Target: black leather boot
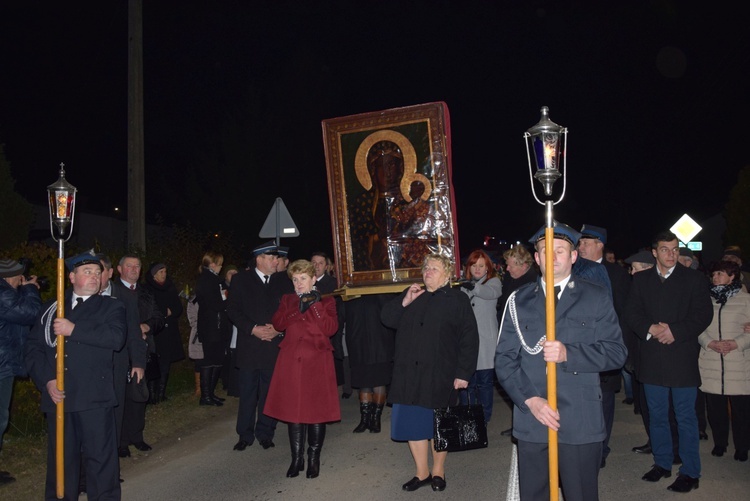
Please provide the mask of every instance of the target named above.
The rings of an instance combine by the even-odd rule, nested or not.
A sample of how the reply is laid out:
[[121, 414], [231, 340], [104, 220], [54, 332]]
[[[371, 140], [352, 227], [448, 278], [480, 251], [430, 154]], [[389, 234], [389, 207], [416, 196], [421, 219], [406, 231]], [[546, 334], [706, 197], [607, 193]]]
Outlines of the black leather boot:
[[211, 368], [210, 386], [209, 389], [210, 398], [222, 405], [225, 399], [215, 395], [215, 389], [218, 383], [220, 376], [221, 371], [221, 367], [215, 366]]
[[158, 389], [159, 393], [158, 393], [160, 402], [161, 401], [166, 401], [167, 399], [166, 392], [166, 388], [168, 379], [168, 375], [164, 376], [161, 377], [159, 381]]
[[308, 442], [309, 446], [308, 451], [308, 466], [306, 474], [307, 478], [315, 478], [319, 476], [320, 466], [320, 454], [324, 442], [326, 430], [326, 423], [320, 423], [318, 424], [311, 424], [307, 425], [308, 429]]
[[374, 411], [370, 425], [369, 429], [371, 433], [381, 433], [381, 419], [382, 411], [384, 407], [384, 404], [377, 404]]
[[360, 414], [361, 418], [360, 422], [353, 431], [353, 433], [361, 433], [370, 428], [371, 421], [374, 408], [372, 401], [372, 393], [364, 393], [360, 395]]
[[147, 380], [147, 387], [149, 391], [149, 397], [148, 404], [158, 404], [160, 400], [159, 399], [159, 393], [158, 386], [159, 380], [155, 379], [153, 380]]
[[297, 477], [300, 471], [304, 471], [304, 454], [305, 432], [307, 425], [296, 423], [288, 423], [288, 429], [289, 439], [292, 458], [291, 463], [286, 475], [289, 478]]
[[211, 373], [213, 367], [200, 367], [200, 387], [201, 393], [199, 405], [204, 406], [222, 406], [223, 404], [219, 401], [212, 399], [210, 395]]

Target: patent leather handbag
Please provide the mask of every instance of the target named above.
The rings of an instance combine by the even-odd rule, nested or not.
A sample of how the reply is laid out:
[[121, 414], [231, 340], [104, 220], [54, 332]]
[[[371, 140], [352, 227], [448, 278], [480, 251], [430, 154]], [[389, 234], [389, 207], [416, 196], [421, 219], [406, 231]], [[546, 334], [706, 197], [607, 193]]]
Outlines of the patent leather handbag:
[[484, 448], [488, 446], [487, 430], [484, 415], [483, 405], [478, 404], [472, 405], [466, 404], [434, 409], [434, 449], [439, 452], [445, 451], [454, 452]]

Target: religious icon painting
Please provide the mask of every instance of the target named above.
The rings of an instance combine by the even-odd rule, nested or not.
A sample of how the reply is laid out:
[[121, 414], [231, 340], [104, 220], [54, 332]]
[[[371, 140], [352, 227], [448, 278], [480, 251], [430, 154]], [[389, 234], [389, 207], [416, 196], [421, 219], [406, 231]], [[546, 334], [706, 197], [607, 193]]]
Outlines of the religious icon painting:
[[439, 253], [453, 259], [459, 272], [458, 240], [454, 198], [451, 180], [450, 131], [448, 109], [445, 103], [437, 102], [330, 119], [322, 121], [337, 272], [341, 286], [353, 287], [420, 281], [423, 258], [430, 253]]

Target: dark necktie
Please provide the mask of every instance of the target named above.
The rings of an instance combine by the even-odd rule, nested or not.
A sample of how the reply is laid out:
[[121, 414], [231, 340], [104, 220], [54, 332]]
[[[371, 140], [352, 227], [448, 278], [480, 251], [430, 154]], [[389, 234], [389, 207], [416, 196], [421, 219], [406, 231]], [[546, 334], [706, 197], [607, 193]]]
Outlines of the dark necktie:
[[131, 284], [130, 286], [130, 290], [135, 290], [136, 287], [135, 284]]
[[74, 307], [72, 308], [74, 309], [79, 306], [83, 304], [84, 300], [82, 297], [77, 297], [76, 299], [76, 303]]
[[557, 305], [558, 300], [560, 292], [561, 292], [561, 286], [557, 285], [558, 286], [554, 286], [554, 297], [555, 305]]
[[267, 275], [262, 276], [264, 277], [264, 284], [268, 284], [269, 276]]

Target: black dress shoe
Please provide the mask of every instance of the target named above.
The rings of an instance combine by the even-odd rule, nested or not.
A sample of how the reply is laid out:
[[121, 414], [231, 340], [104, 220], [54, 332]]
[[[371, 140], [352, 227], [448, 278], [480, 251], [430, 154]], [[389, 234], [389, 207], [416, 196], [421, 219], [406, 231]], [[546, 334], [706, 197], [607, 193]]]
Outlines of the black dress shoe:
[[5, 484], [7, 484], [15, 481], [16, 479], [8, 474], [9, 475], [4, 475], [0, 476], [0, 485]]
[[717, 457], [722, 457], [726, 451], [726, 447], [714, 446], [711, 452], [711, 455]]
[[266, 450], [270, 448], [275, 447], [275, 445], [271, 439], [261, 439], [259, 442], [265, 451]]
[[677, 465], [682, 464], [682, 460], [680, 456], [677, 454], [675, 454], [673, 458], [673, 465]]
[[131, 444], [138, 450], [144, 452], [152, 450], [152, 447], [148, 444], [142, 441], [140, 442], [135, 443]]
[[512, 436], [512, 432], [513, 430], [514, 429], [511, 428], [501, 431], [501, 436]]
[[669, 478], [671, 475], [671, 471], [662, 468], [655, 464], [654, 463], [651, 470], [642, 476], [643, 480], [651, 482], [656, 482], [663, 478]]
[[425, 485], [431, 484], [432, 480], [432, 476], [428, 474], [428, 477], [423, 480], [419, 480], [419, 478], [415, 476], [410, 480], [406, 483], [402, 485], [402, 489], [406, 491], [414, 491]]
[[646, 443], [645, 445], [637, 447], [633, 447], [632, 450], [633, 452], [641, 454], [650, 454], [652, 453], [652, 449], [650, 443]]
[[621, 402], [627, 405], [632, 405], [634, 402], [633, 398], [626, 398]]
[[343, 392], [341, 396], [342, 399], [349, 399], [351, 397], [352, 393], [348, 392]]
[[130, 452], [128, 447], [119, 447], [118, 450], [118, 455], [121, 459], [122, 458], [130, 457]]
[[247, 447], [252, 445], [252, 442], [248, 442], [243, 440], [240, 440], [234, 445], [233, 450], [242, 451], [244, 451]]
[[679, 473], [674, 483], [667, 487], [668, 490], [675, 492], [681, 492], [683, 493], [688, 492], [699, 487], [699, 479], [690, 477]]
[[433, 475], [431, 484], [433, 492], [434, 491], [444, 491], [446, 487], [446, 482], [443, 477], [438, 476], [434, 476]]
[[700, 431], [699, 434], [699, 439], [702, 440], [708, 440], [708, 434], [704, 431]]
[[602, 468], [606, 467], [606, 458], [602, 458], [600, 464], [600, 469], [604, 469]]
[[745, 462], [748, 461], [748, 451], [744, 450], [746, 451], [736, 451], [734, 454], [734, 459], [741, 462]]

